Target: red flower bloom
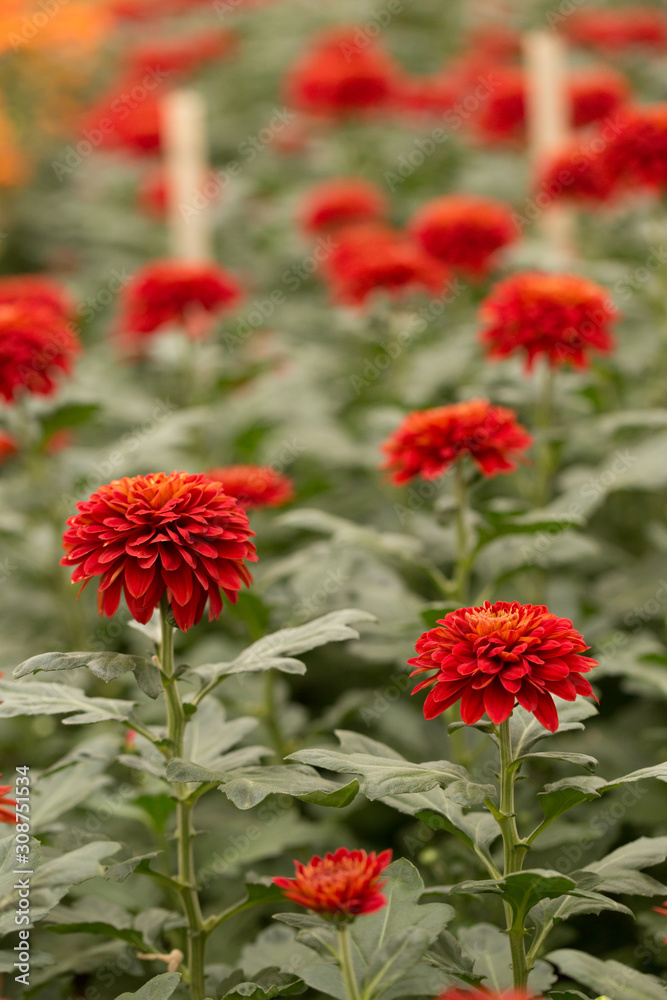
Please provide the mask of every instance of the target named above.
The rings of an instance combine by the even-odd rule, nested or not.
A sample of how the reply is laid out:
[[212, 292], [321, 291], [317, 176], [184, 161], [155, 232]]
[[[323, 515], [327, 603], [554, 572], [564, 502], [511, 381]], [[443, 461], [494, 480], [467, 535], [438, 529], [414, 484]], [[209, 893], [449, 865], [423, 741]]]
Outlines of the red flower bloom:
[[28, 303], [39, 307], [48, 309], [65, 320], [74, 314], [75, 308], [69, 294], [60, 284], [48, 277], [38, 274], [25, 274], [23, 275], [12, 275], [0, 278], [0, 305], [17, 302]]
[[580, 71], [571, 75], [568, 81], [569, 96], [572, 108], [572, 123], [575, 128], [584, 126], [612, 115], [629, 98], [631, 90], [629, 83], [625, 76], [609, 67], [600, 67]]
[[233, 496], [244, 509], [270, 506], [281, 506], [294, 499], [293, 485], [290, 479], [278, 472], [274, 468], [254, 465], [232, 465], [225, 467], [220, 467], [209, 470], [206, 474], [208, 478], [221, 484], [224, 491], [228, 496]]
[[301, 207], [302, 226], [308, 232], [318, 232], [353, 223], [373, 222], [382, 218], [386, 213], [387, 206], [385, 197], [374, 184], [359, 178], [336, 178], [316, 185], [307, 192]]
[[441, 115], [454, 106], [461, 95], [461, 81], [450, 73], [441, 71], [427, 76], [416, 77], [404, 75], [397, 78], [394, 90], [394, 107], [400, 113], [409, 115], [436, 116]]
[[518, 238], [518, 232], [511, 209], [503, 203], [485, 198], [463, 195], [452, 195], [438, 198], [425, 204], [417, 213], [411, 224], [411, 231], [427, 252], [449, 266], [473, 277], [484, 275], [492, 265], [494, 253]]
[[67, 322], [50, 305], [41, 305], [27, 301], [17, 300], [13, 302], [0, 303], [0, 396], [11, 403], [21, 389], [38, 394], [49, 395], [56, 390], [55, 376], [59, 370], [67, 374], [71, 371], [73, 360], [80, 348], [77, 338]]
[[4, 463], [8, 459], [19, 452], [19, 442], [13, 436], [2, 431], [0, 431], [0, 465]]
[[340, 303], [350, 305], [362, 305], [370, 295], [379, 290], [395, 295], [424, 289], [435, 295], [441, 291], [448, 276], [447, 269], [427, 255], [409, 236], [379, 224], [368, 224], [342, 229], [337, 234], [337, 244], [322, 266], [331, 284], [334, 298]]
[[601, 155], [605, 167], [616, 182], [629, 188], [642, 187], [658, 192], [667, 188], [667, 103], [663, 103], [629, 108], [622, 114], [617, 133], [607, 144]]
[[95, 103], [82, 120], [82, 135], [84, 141], [91, 142], [90, 135], [96, 136], [96, 148], [112, 150], [126, 150], [135, 155], [152, 155], [159, 151], [161, 144], [161, 97], [167, 88], [165, 83], [158, 85], [154, 76], [149, 88], [146, 84], [146, 79], [135, 74], [126, 73], [105, 93]]
[[525, 77], [521, 69], [510, 66], [494, 66], [493, 71], [493, 87], [487, 97], [478, 102], [478, 109], [471, 120], [475, 129], [483, 139], [493, 142], [514, 142], [523, 138], [526, 118]]
[[128, 51], [125, 60], [130, 74], [139, 78], [147, 74], [165, 74], [184, 75], [196, 70], [202, 65], [227, 55], [235, 48], [236, 38], [234, 32], [223, 30], [200, 32], [184, 36], [145, 42], [135, 46]]
[[[152, 215], [161, 218], [165, 215], [168, 205], [168, 183], [165, 169], [162, 164], [155, 164], [149, 171], [143, 179], [139, 188], [137, 200], [140, 207]], [[213, 170], [202, 178], [198, 189], [208, 202], [214, 202], [218, 200], [222, 190], [221, 182]]]
[[538, 197], [545, 196], [551, 201], [556, 201], [561, 199], [589, 205], [607, 202], [617, 193], [617, 187], [604, 161], [604, 157], [590, 146], [573, 142], [556, 154], [544, 165], [538, 184], [536, 193]]
[[588, 366], [590, 350], [610, 352], [614, 345], [609, 326], [617, 313], [604, 288], [579, 275], [524, 272], [499, 282], [482, 304], [481, 317], [485, 324], [480, 337], [490, 358], [501, 358], [522, 350], [527, 356], [527, 371], [531, 368], [536, 357], [544, 355], [552, 367], [569, 363], [581, 368]]
[[489, 61], [510, 60], [521, 55], [521, 37], [519, 33], [505, 25], [499, 24], [494, 24], [490, 26], [477, 27], [470, 32], [467, 39], [468, 45], [475, 57], [483, 58]]
[[241, 585], [253, 580], [243, 560], [257, 561], [247, 517], [234, 498], [227, 496], [220, 485], [201, 475], [173, 472], [126, 477], [99, 488], [88, 500], [77, 504], [78, 513], [69, 519], [63, 542], [66, 553], [60, 564], [75, 567], [71, 581], [86, 584], [95, 576], [102, 576], [98, 591], [98, 608], [101, 615], [113, 616], [123, 592], [131, 615], [138, 621], [146, 624], [165, 593], [178, 627], [185, 632], [200, 620], [208, 600], [210, 621], [219, 616], [222, 610], [221, 589], [232, 604], [236, 602]]
[[317, 116], [343, 116], [376, 110], [387, 106], [393, 96], [397, 72], [392, 60], [368, 40], [361, 29], [339, 28], [324, 33], [294, 64], [288, 74], [286, 85], [288, 104]]
[[432, 480], [442, 474], [456, 461], [468, 454], [486, 477], [515, 470], [514, 459], [532, 444], [532, 438], [517, 421], [515, 413], [507, 408], [492, 405], [488, 400], [476, 399], [468, 401], [410, 413], [399, 427], [381, 447], [388, 457], [383, 468], [391, 470], [394, 483], [402, 484], [418, 476]]
[[663, 11], [654, 6], [633, 5], [615, 8], [597, 7], [577, 11], [563, 20], [563, 30], [573, 42], [608, 53], [614, 53], [635, 47], [652, 48], [661, 50], [667, 47], [667, 17]]
[[374, 852], [368, 854], [362, 850], [351, 851], [340, 847], [334, 854], [329, 853], [323, 858], [315, 855], [306, 866], [295, 860], [295, 875], [293, 879], [280, 877], [273, 879], [274, 884], [283, 889], [286, 897], [293, 902], [319, 913], [349, 920], [358, 915], [371, 913], [383, 907], [387, 902], [386, 898], [380, 891], [386, 883], [380, 880], [382, 873], [391, 861], [392, 850], [387, 850], [376, 856]]
[[16, 806], [16, 800], [6, 798], [7, 793], [11, 791], [11, 786], [0, 786], [0, 822], [7, 823], [16, 824], [18, 820], [15, 813], [9, 807]]
[[553, 732], [558, 729], [559, 721], [552, 694], [571, 702], [579, 695], [595, 697], [588, 681], [580, 675], [597, 665], [597, 661], [581, 655], [589, 648], [570, 620], [557, 617], [545, 607], [499, 601], [492, 605], [487, 601], [483, 606], [450, 612], [438, 622], [438, 626], [422, 634], [416, 645], [417, 656], [407, 662], [416, 668], [411, 675], [436, 672], [416, 685], [413, 692], [432, 687], [424, 703], [424, 717], [431, 720], [460, 700], [461, 720], [471, 726], [486, 713], [496, 726], [510, 717], [516, 702], [533, 714], [543, 726]]
[[123, 333], [131, 338], [150, 335], [167, 325], [183, 326], [190, 337], [196, 338], [207, 332], [213, 317], [235, 306], [241, 300], [241, 290], [235, 279], [217, 264], [168, 260], [159, 260], [146, 265], [138, 271], [123, 292], [123, 307], [121, 325]]

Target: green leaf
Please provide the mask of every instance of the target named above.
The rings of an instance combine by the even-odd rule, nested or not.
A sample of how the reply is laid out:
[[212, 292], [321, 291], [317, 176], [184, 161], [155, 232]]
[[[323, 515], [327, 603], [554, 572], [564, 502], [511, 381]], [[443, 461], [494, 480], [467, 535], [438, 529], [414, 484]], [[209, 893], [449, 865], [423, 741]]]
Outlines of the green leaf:
[[41, 833], [50, 829], [61, 816], [82, 803], [95, 793], [108, 786], [111, 779], [102, 773], [106, 760], [85, 759], [47, 775], [41, 774], [31, 796], [31, 828], [36, 833]]
[[59, 430], [82, 425], [89, 422], [90, 418], [100, 410], [99, 404], [93, 403], [68, 403], [58, 407], [50, 413], [45, 415], [41, 419], [44, 439], [47, 440]]
[[658, 881], [642, 873], [639, 869], [650, 867], [663, 863], [667, 858], [667, 836], [653, 837], [641, 837], [613, 851], [603, 859], [587, 865], [587, 870], [596, 873], [601, 879], [596, 887], [598, 891], [624, 895], [639, 895], [648, 896], [665, 894], [666, 887]]
[[80, 689], [62, 684], [54, 684], [34, 682], [28, 683], [18, 683], [0, 680], [0, 718], [9, 718], [30, 715], [43, 715], [66, 714], [70, 716], [63, 720], [63, 724], [70, 725], [109, 721], [126, 721], [130, 716], [135, 703], [126, 701], [102, 698], [89, 698]]
[[137, 931], [130, 928], [117, 928], [110, 924], [99, 921], [94, 922], [82, 922], [49, 926], [48, 930], [54, 933], [63, 935], [77, 933], [86, 933], [124, 941], [136, 949], [142, 950], [146, 947], [141, 934]]
[[360, 634], [351, 626], [356, 623], [375, 621], [375, 617], [367, 612], [355, 609], [346, 609], [332, 612], [303, 625], [284, 629], [263, 638], [254, 643], [231, 662], [196, 667], [196, 672], [208, 682], [218, 678], [249, 672], [262, 672], [272, 668], [283, 672], [301, 674], [305, 672], [305, 665], [294, 656], [332, 642], [358, 638]]
[[132, 993], [127, 992], [116, 997], [115, 1000], [168, 1000], [176, 990], [181, 980], [181, 975], [178, 973], [165, 973], [153, 978], [137, 991]]
[[[576, 990], [568, 990], [564, 991], [553, 991], [548, 994], [549, 1000], [590, 1000], [590, 997], [587, 996]], [[607, 999], [602, 997], [597, 1000], [605, 1000]]]
[[142, 862], [149, 861], [163, 852], [160, 851], [155, 851], [133, 857], [117, 863], [106, 869], [103, 876], [106, 880], [119, 883], [125, 881], [130, 875], [134, 873]]
[[[222, 994], [222, 1000], [234, 997], [243, 997], [249, 1000], [271, 1000], [276, 997], [289, 996], [304, 992], [305, 986], [301, 979], [295, 974], [283, 973], [275, 967], [268, 967], [255, 976], [253, 981], [241, 981], [230, 987], [228, 979], [221, 984]], [[237, 973], [235, 977], [242, 976], [242, 973]]]
[[[481, 923], [470, 927], [464, 927], [459, 930], [458, 935], [464, 954], [470, 956], [476, 978], [483, 977], [485, 987], [501, 994], [513, 988], [513, 975], [509, 939], [507, 935], [491, 924]], [[528, 987], [535, 996], [544, 994], [557, 979], [549, 963], [538, 960], [529, 976]]]
[[283, 891], [269, 880], [246, 881], [246, 894], [243, 899], [229, 907], [221, 913], [213, 916], [207, 922], [207, 927], [214, 928], [234, 915], [256, 906], [283, 901], [284, 897]]
[[605, 783], [603, 779], [592, 777], [574, 777], [562, 779], [546, 786], [544, 791], [537, 794], [546, 821], [550, 822], [581, 803], [600, 797], [600, 789], [604, 789]]
[[331, 771], [359, 775], [361, 791], [371, 800], [390, 794], [421, 791], [426, 791], [437, 786], [443, 786], [454, 781], [469, 780], [464, 768], [448, 761], [430, 762], [415, 764], [392, 757], [385, 758], [359, 753], [345, 753], [323, 749], [309, 749], [290, 754], [287, 759], [324, 768]]
[[545, 738], [571, 731], [584, 729], [583, 721], [597, 714], [597, 710], [592, 702], [582, 698], [578, 699], [574, 702], [568, 702], [555, 696], [559, 720], [559, 727], [555, 735], [544, 728], [537, 720], [533, 714], [518, 706], [514, 710], [510, 718], [510, 727], [513, 751], [516, 759], [525, 755], [534, 744]]
[[405, 976], [422, 957], [431, 942], [430, 934], [418, 927], [406, 927], [388, 937], [377, 952], [367, 968], [362, 987], [371, 996], [380, 995]]
[[607, 782], [604, 787], [608, 789], [614, 788], [624, 784], [632, 783], [651, 778], [667, 782], [667, 761], [659, 764], [643, 768]]
[[153, 699], [157, 698], [162, 691], [162, 685], [159, 672], [155, 664], [143, 657], [112, 652], [93, 653], [89, 652], [50, 652], [34, 656], [18, 665], [12, 674], [16, 679], [39, 672], [49, 672], [85, 668], [101, 680], [108, 683], [128, 672], [133, 672], [141, 689]]
[[568, 762], [582, 767], [592, 773], [596, 771], [599, 765], [598, 759], [585, 754], [557, 751], [553, 752], [533, 752], [525, 754], [520, 757], [514, 759], [525, 760], [533, 759], [542, 760], [556, 760]]
[[354, 799], [359, 789], [358, 782], [352, 781], [342, 786], [328, 779], [321, 777], [315, 769], [302, 766], [277, 766], [273, 767], [249, 768], [238, 771], [220, 789], [238, 809], [248, 809], [258, 804], [270, 794], [286, 794], [305, 801], [320, 805], [339, 807], [345, 806]]
[[667, 987], [655, 977], [641, 973], [623, 964], [613, 960], [604, 961], [584, 953], [569, 949], [560, 949], [549, 954], [546, 958], [558, 967], [562, 973], [592, 989], [598, 994], [601, 989], [613, 997], [618, 997], [624, 1000], [667, 1000]]
[[572, 878], [550, 870], [533, 869], [511, 874], [501, 879], [463, 882], [450, 888], [451, 894], [467, 894], [490, 893], [499, 894], [512, 908], [517, 926], [522, 925], [525, 916], [531, 908], [544, 899], [552, 899], [578, 892], [578, 885]]

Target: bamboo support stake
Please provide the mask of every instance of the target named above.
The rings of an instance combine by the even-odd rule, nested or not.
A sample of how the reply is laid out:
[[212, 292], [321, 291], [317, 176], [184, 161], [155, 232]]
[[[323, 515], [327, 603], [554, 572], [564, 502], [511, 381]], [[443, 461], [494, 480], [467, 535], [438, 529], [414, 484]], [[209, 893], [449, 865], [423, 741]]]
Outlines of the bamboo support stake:
[[[566, 82], [566, 50], [564, 41], [553, 32], [543, 31], [530, 31], [523, 36], [523, 47], [526, 71], [526, 109], [529, 157], [531, 180], [534, 186], [549, 158], [566, 145], [570, 134], [570, 105]], [[553, 250], [568, 256], [573, 253], [573, 219], [571, 211], [559, 202], [543, 208], [538, 220], [538, 227]]]
[[199, 261], [211, 259], [209, 220], [210, 209], [200, 192], [202, 180], [206, 175], [207, 155], [205, 104], [201, 94], [189, 89], [177, 89], [166, 95], [162, 103], [162, 130], [164, 143], [169, 241], [171, 255], [181, 260]]

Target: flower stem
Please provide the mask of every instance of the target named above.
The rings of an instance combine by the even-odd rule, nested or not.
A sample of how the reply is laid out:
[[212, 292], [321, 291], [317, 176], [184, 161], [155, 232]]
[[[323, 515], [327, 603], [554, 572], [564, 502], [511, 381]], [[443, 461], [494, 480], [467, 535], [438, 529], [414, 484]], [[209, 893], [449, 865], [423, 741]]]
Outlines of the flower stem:
[[468, 494], [464, 467], [461, 462], [456, 462], [455, 467], [456, 518], [457, 554], [457, 561], [455, 571], [456, 595], [463, 605], [467, 605], [470, 570], [469, 536], [468, 527]]
[[349, 929], [349, 925], [346, 923], [339, 926], [338, 931], [338, 944], [340, 968], [345, 990], [347, 1000], [359, 1000], [360, 996], [352, 959], [351, 944], [351, 939]]
[[[187, 942], [187, 965], [191, 1000], [205, 1000], [205, 959], [206, 935], [196, 881], [194, 860], [192, 814], [193, 803], [188, 800], [188, 786], [184, 783], [175, 783], [174, 788], [177, 798], [177, 820], [178, 868], [177, 880], [183, 908], [188, 923]], [[161, 629], [160, 658], [167, 713], [167, 731], [171, 757], [182, 757], [186, 718], [175, 674], [173, 628], [167, 618], [167, 607], [163, 600], [161, 607]]]
[[[521, 871], [527, 846], [519, 836], [516, 821], [514, 795], [517, 768], [513, 760], [509, 719], [505, 720], [497, 728], [500, 750], [500, 808], [497, 820], [501, 830], [504, 849], [504, 876]], [[506, 902], [505, 913], [512, 958], [512, 966], [515, 990], [525, 988], [530, 970], [526, 956], [524, 919], [517, 916]]]
[[551, 436], [554, 412], [554, 374], [549, 362], [545, 361], [536, 409], [535, 420], [535, 425], [538, 432], [538, 445], [536, 458], [535, 503], [537, 507], [542, 507], [547, 504], [550, 498], [553, 469], [553, 450]]

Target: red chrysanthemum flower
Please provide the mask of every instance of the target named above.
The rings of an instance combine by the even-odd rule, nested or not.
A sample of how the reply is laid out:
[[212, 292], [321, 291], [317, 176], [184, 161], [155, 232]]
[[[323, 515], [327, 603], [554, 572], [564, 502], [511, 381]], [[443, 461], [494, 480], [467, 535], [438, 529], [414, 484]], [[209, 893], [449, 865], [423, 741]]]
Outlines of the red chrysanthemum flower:
[[301, 215], [302, 225], [306, 232], [320, 232], [351, 224], [371, 222], [381, 219], [386, 213], [387, 207], [386, 199], [381, 191], [372, 183], [359, 178], [337, 178], [317, 184], [307, 192], [301, 207]]
[[394, 91], [397, 71], [391, 59], [367, 38], [362, 29], [340, 28], [325, 33], [297, 60], [288, 73], [286, 88], [288, 103], [301, 110], [319, 116], [344, 116], [378, 110], [389, 105]]
[[452, 195], [438, 198], [425, 204], [416, 214], [411, 223], [411, 231], [427, 252], [449, 266], [472, 277], [479, 277], [485, 274], [492, 265], [494, 254], [517, 239], [518, 232], [511, 209], [502, 202], [480, 197], [464, 195]]
[[626, 49], [643, 48], [662, 50], [667, 47], [667, 18], [665, 12], [654, 6], [632, 5], [618, 8], [596, 7], [578, 11], [563, 19], [562, 29], [572, 41], [578, 44], [599, 50], [606, 54], [620, 52]]
[[575, 128], [582, 127], [608, 117], [618, 110], [630, 97], [631, 90], [629, 82], [625, 76], [610, 67], [596, 67], [571, 74], [568, 83], [569, 96], [571, 104], [572, 123]]
[[22, 275], [13, 275], [0, 278], [0, 304], [22, 302], [48, 309], [61, 318], [67, 319], [74, 315], [75, 308], [68, 292], [59, 283], [48, 277], [38, 274], [26, 274]]
[[68, 374], [71, 370], [74, 359], [80, 348], [76, 335], [64, 318], [47, 305], [40, 305], [27, 301], [17, 300], [13, 302], [0, 303], [0, 396], [11, 403], [21, 390], [38, 394], [49, 395], [56, 390], [55, 378], [58, 370]]
[[11, 786], [0, 786], [0, 823], [16, 824], [18, 822], [17, 817], [10, 807], [16, 807], [16, 799], [6, 798], [7, 793], [12, 790]]
[[360, 850], [351, 851], [340, 847], [334, 854], [329, 853], [323, 858], [315, 855], [306, 866], [295, 860], [295, 875], [294, 879], [279, 877], [273, 879], [273, 883], [283, 889], [286, 897], [293, 902], [323, 915], [349, 920], [358, 915], [372, 913], [383, 907], [387, 901], [381, 890], [385, 883], [381, 878], [382, 873], [391, 861], [392, 851], [387, 850], [378, 855]]
[[424, 704], [425, 719], [433, 719], [459, 700], [462, 721], [467, 725], [475, 724], [484, 714], [496, 725], [508, 719], [517, 703], [533, 714], [544, 727], [553, 732], [558, 729], [559, 721], [552, 694], [571, 702], [579, 695], [595, 697], [588, 681], [580, 675], [597, 665], [597, 661], [582, 655], [589, 648], [570, 620], [557, 617], [544, 606], [523, 605], [500, 601], [493, 604], [487, 601], [483, 606], [450, 612], [432, 629], [422, 634], [416, 645], [417, 656], [408, 661], [415, 669], [410, 676], [426, 673], [433, 674], [415, 686], [413, 693], [431, 687]]
[[342, 229], [336, 233], [336, 245], [323, 264], [323, 270], [330, 282], [334, 299], [342, 304], [361, 305], [375, 292], [380, 290], [395, 295], [424, 290], [436, 295], [442, 290], [449, 273], [445, 266], [428, 256], [410, 236], [379, 224], [366, 224]]
[[177, 37], [145, 42], [131, 48], [125, 55], [125, 60], [129, 73], [139, 78], [147, 74], [166, 74], [183, 75], [198, 69], [202, 65], [227, 55], [235, 48], [236, 36], [233, 32], [225, 30], [199, 32], [182, 37]]
[[501, 358], [523, 350], [529, 371], [536, 357], [544, 355], [552, 367], [569, 363], [581, 368], [588, 367], [591, 350], [607, 353], [613, 349], [613, 339], [609, 328], [617, 313], [605, 289], [579, 275], [531, 272], [525, 272], [510, 277], [498, 283], [482, 303], [481, 316], [484, 323], [481, 338], [490, 358]]
[[[162, 219], [167, 211], [169, 188], [166, 170], [162, 164], [156, 164], [145, 174], [138, 191], [137, 200], [140, 207], [152, 215]], [[210, 171], [202, 178], [198, 191], [207, 202], [212, 203], [217, 201], [222, 191], [222, 184], [214, 171]]]
[[0, 430], [0, 465], [2, 464], [14, 455], [18, 453], [19, 449], [19, 443], [15, 437]]
[[546, 197], [551, 201], [566, 200], [585, 205], [601, 204], [609, 201], [618, 192], [618, 187], [605, 164], [604, 158], [594, 146], [583, 144], [573, 141], [549, 159], [543, 166], [536, 190], [536, 197]]
[[145, 624], [165, 594], [178, 627], [185, 632], [200, 620], [208, 600], [210, 621], [219, 616], [222, 610], [221, 590], [231, 603], [235, 603], [242, 585], [253, 580], [243, 560], [257, 561], [246, 513], [234, 498], [226, 495], [222, 487], [201, 475], [173, 472], [126, 477], [99, 488], [88, 500], [77, 504], [78, 513], [69, 519], [63, 542], [66, 553], [60, 564], [75, 567], [71, 581], [86, 584], [95, 576], [101, 576], [98, 592], [99, 614], [111, 617], [117, 610], [122, 592], [132, 617]]
[[221, 484], [226, 495], [233, 496], [244, 509], [253, 508], [282, 506], [294, 499], [294, 491], [291, 479], [269, 466], [247, 465], [232, 465], [211, 469], [206, 474], [208, 478]]
[[478, 102], [478, 107], [471, 120], [475, 129], [481, 138], [491, 142], [515, 142], [523, 139], [525, 127], [526, 111], [526, 88], [524, 72], [520, 68], [509, 66], [494, 66], [492, 70], [493, 87], [487, 97]]
[[600, 155], [605, 167], [616, 182], [629, 188], [643, 187], [659, 193], [667, 188], [667, 103], [627, 108], [621, 116], [615, 135], [607, 144]]
[[512, 410], [491, 404], [488, 400], [476, 399], [468, 401], [410, 413], [399, 427], [382, 446], [387, 457], [384, 468], [392, 472], [393, 481], [399, 485], [419, 476], [430, 480], [441, 475], [455, 462], [466, 455], [470, 456], [483, 474], [488, 477], [512, 471], [516, 468], [515, 459], [532, 444], [532, 438], [516, 419], [516, 415]]
[[410, 116], [440, 116], [453, 107], [461, 95], [461, 80], [450, 72], [441, 71], [430, 75], [417, 77], [404, 75], [397, 78], [394, 89], [393, 106], [398, 113]]
[[83, 141], [91, 143], [96, 148], [110, 150], [124, 150], [138, 156], [153, 155], [160, 151], [162, 139], [162, 124], [161, 101], [169, 85], [169, 79], [162, 80], [160, 75], [154, 71], [146, 74], [124, 73], [107, 92], [101, 95], [84, 116], [81, 125]]
[[127, 338], [148, 336], [168, 325], [182, 326], [190, 337], [197, 338], [207, 333], [214, 317], [232, 308], [241, 300], [242, 294], [236, 279], [216, 264], [170, 260], [161, 260], [148, 263], [136, 273], [123, 291], [121, 329]]

